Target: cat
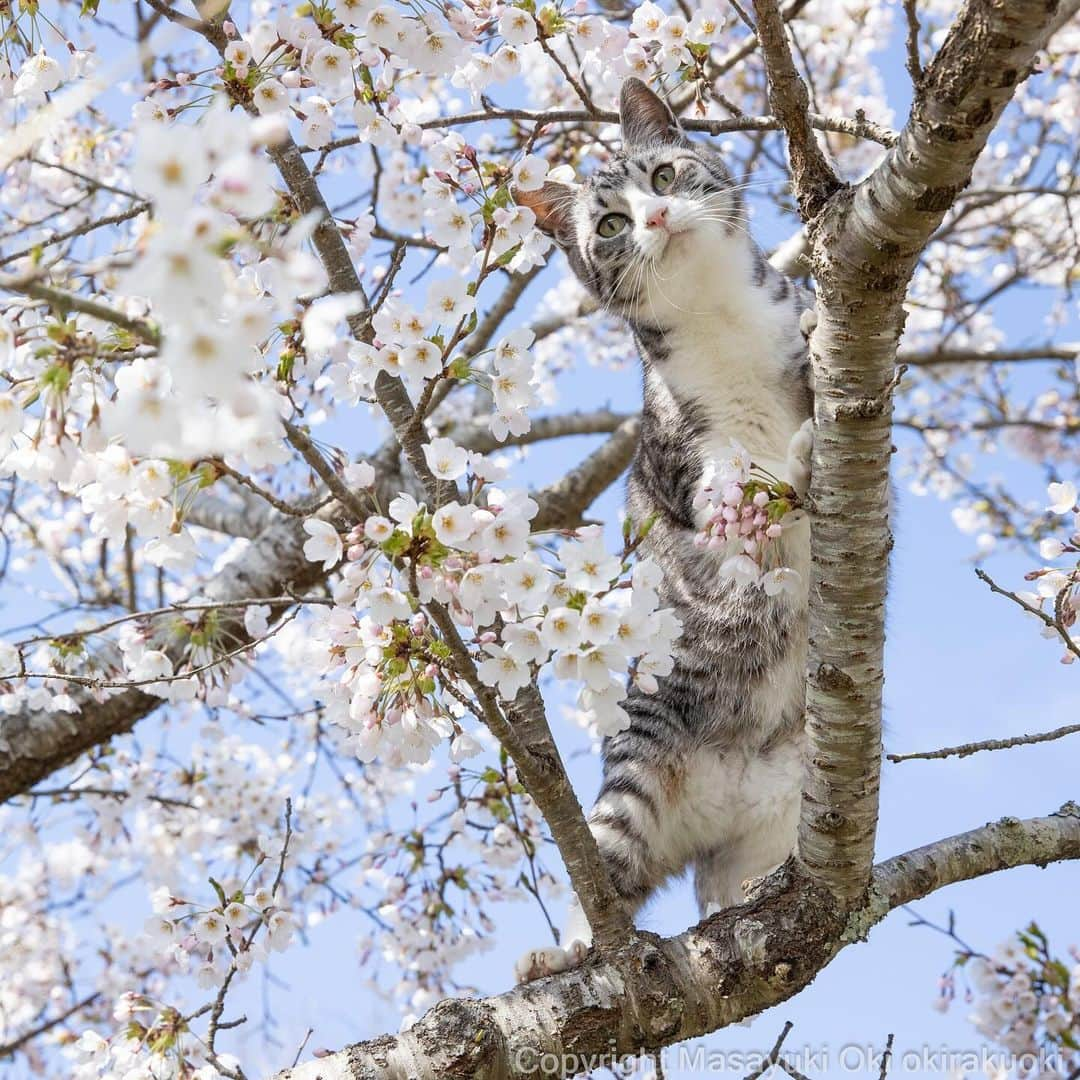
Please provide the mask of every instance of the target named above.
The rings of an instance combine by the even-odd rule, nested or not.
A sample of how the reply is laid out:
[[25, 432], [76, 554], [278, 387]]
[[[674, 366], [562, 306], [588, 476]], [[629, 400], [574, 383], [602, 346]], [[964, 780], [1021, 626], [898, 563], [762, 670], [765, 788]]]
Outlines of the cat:
[[[630, 727], [605, 741], [602, 787], [588, 820], [615, 889], [633, 915], [666, 880], [692, 866], [701, 916], [742, 901], [745, 881], [767, 874], [791, 855], [795, 842], [805, 753], [804, 688], [808, 622], [809, 526], [803, 514], [781, 537], [781, 562], [800, 574], [795, 592], [768, 596], [757, 584], [737, 584], [718, 572], [723, 556], [693, 544], [702, 523], [693, 503], [707, 458], [728, 454], [735, 438], [756, 463], [805, 494], [809, 480], [813, 400], [807, 341], [813, 322], [813, 295], [771, 267], [748, 233], [741, 191], [716, 151], [685, 136], [664, 100], [634, 77], [623, 84], [620, 99], [622, 151], [582, 185], [547, 182], [540, 191], [514, 193], [565, 253], [574, 272], [603, 308], [626, 319], [640, 351], [644, 386], [640, 441], [628, 480], [627, 512], [636, 524], [657, 515], [642, 547], [665, 571], [662, 598], [684, 623], [671, 671], [651, 696], [632, 688], [624, 704]], [[579, 964], [591, 941], [589, 927], [575, 901], [562, 946], [532, 949], [517, 964], [519, 982], [551, 974]]]

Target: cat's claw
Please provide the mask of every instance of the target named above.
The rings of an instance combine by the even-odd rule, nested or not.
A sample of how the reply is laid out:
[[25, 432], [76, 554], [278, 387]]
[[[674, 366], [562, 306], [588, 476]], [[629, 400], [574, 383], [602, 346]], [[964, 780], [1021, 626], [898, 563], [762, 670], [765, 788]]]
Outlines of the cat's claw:
[[804, 421], [789, 443], [787, 454], [787, 468], [789, 481], [800, 497], [805, 497], [809, 488], [813, 442], [813, 418]]
[[580, 965], [588, 950], [588, 946], [580, 940], [575, 940], [565, 948], [551, 946], [527, 951], [515, 964], [515, 979], [519, 984], [567, 971]]

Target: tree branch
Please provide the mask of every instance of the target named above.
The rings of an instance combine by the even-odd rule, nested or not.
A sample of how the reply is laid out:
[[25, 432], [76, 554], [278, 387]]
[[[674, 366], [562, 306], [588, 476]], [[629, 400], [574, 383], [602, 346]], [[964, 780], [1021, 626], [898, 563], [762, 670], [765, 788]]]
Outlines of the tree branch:
[[887, 754], [887, 760], [896, 763], [912, 760], [934, 760], [957, 756], [962, 758], [983, 751], [1009, 749], [1023, 745], [1031, 745], [1056, 740], [1071, 734], [1080, 732], [1080, 724], [1069, 724], [1044, 733], [1028, 734], [1001, 739], [991, 739], [928, 751], [903, 754]]
[[785, 23], [775, 0], [755, 0], [754, 6], [758, 22], [757, 32], [763, 54], [768, 81], [770, 106], [787, 135], [791, 165], [793, 186], [804, 221], [811, 221], [841, 185], [818, 144], [809, 116], [809, 95], [805, 84], [795, 68], [786, 34]]
[[897, 360], [914, 367], [928, 367], [984, 363], [1016, 363], [1058, 361], [1074, 361], [1080, 354], [1080, 343], [1057, 345], [1049, 343], [1045, 345], [1023, 348], [983, 351], [959, 348], [944, 348], [919, 351], [900, 348], [897, 355]]
[[160, 331], [154, 324], [142, 319], [132, 317], [103, 303], [75, 293], [67, 292], [44, 283], [34, 278], [0, 278], [0, 290], [21, 294], [45, 301], [61, 310], [76, 311], [126, 330], [150, 345], [160, 345], [161, 339]]
[[479, 1001], [452, 999], [439, 1003], [407, 1031], [355, 1044], [340, 1052], [279, 1073], [277, 1080], [452, 1080], [532, 1077], [542, 1075], [567, 1076], [588, 1070], [600, 1056], [648, 1052], [717, 1030], [795, 995], [847, 945], [862, 940], [888, 912], [947, 885], [1013, 867], [1080, 858], [1080, 808], [1071, 802], [1051, 816], [1021, 821], [1011, 817], [887, 860], [875, 870], [868, 900], [848, 916], [839, 910], [828, 894], [790, 863], [772, 876], [749, 903], [724, 911], [671, 939], [644, 934], [611, 957], [592, 957], [580, 968]]
[[486, 453], [508, 447], [526, 445], [548, 440], [579, 435], [603, 434], [612, 432], [632, 416], [607, 409], [600, 409], [588, 412], [580, 411], [533, 418], [530, 429], [521, 436], [511, 436], [502, 441], [495, 438], [488, 424], [479, 422], [453, 427], [446, 434], [460, 445], [472, 450]]
[[[114, 736], [131, 731], [138, 721], [164, 704], [163, 699], [132, 688], [100, 700], [88, 693], [73, 694], [82, 707], [78, 714], [37, 710], [5, 716], [0, 742], [0, 803], [26, 791], [33, 785]], [[319, 564], [307, 561], [302, 551], [305, 535], [298, 520], [277, 518], [255, 541], [244, 557], [227, 566], [201, 590], [210, 602], [234, 601], [249, 597], [281, 595], [289, 587], [296, 591], [312, 587], [326, 575]], [[238, 643], [249, 640], [241, 611], [222, 620], [222, 632]]]
[[[805, 207], [818, 213], [809, 231], [818, 293], [818, 323], [810, 342], [815, 380], [815, 439], [809, 500], [812, 517], [812, 557], [807, 706], [810, 758], [804, 789], [797, 850], [804, 866], [844, 904], [855, 904], [869, 881], [877, 819], [881, 744], [881, 690], [887, 560], [892, 541], [887, 518], [892, 389], [906, 288], [922, 250], [970, 176], [975, 159], [1046, 37], [1057, 5], [1039, 0], [966, 0], [938, 54], [926, 69], [899, 141], [859, 186], [837, 193], [823, 209], [812, 184]], [[773, 57], [770, 78], [786, 70], [784, 59]], [[807, 130], [795, 124], [795, 135], [805, 145]]]
[[[489, 109], [432, 119], [418, 124], [421, 129], [443, 129], [503, 119], [535, 123], [539, 127], [561, 123], [619, 123], [617, 112], [606, 110], [563, 109], [539, 110], [493, 107]], [[831, 117], [808, 111], [806, 117], [810, 127], [816, 130], [839, 133], [874, 142], [886, 147], [893, 146], [898, 135], [889, 128], [860, 117]], [[714, 136], [737, 132], [780, 131], [785, 127], [777, 116], [744, 116], [726, 119], [681, 117], [678, 123], [686, 131], [707, 133]], [[363, 142], [362, 136], [347, 136], [327, 143], [319, 151], [326, 153]], [[303, 148], [302, 152], [313, 152], [312, 148]]]
[[640, 427], [640, 420], [635, 416], [622, 421], [607, 441], [580, 464], [554, 483], [534, 495], [541, 508], [532, 523], [534, 532], [550, 528], [572, 528], [581, 523], [581, 516], [588, 507], [628, 466], [636, 449]]
[[504, 711], [496, 691], [483, 683], [448, 611], [438, 602], [426, 605], [453, 655], [458, 672], [470, 686], [480, 705], [480, 717], [513, 760], [522, 782], [542, 814], [559, 849], [598, 946], [603, 949], [624, 944], [632, 932], [630, 917], [614, 890], [565, 769], [547, 721], [543, 701], [534, 682], [523, 689]]

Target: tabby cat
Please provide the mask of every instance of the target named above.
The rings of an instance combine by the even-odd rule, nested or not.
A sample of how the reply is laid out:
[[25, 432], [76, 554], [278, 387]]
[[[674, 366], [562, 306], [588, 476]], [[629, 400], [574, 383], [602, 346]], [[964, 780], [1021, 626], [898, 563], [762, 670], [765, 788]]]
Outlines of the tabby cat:
[[[712, 147], [687, 139], [667, 105], [641, 81], [629, 78], [621, 90], [622, 151], [580, 186], [548, 182], [541, 191], [516, 193], [566, 254], [575, 274], [605, 309], [626, 319], [641, 353], [644, 389], [641, 436], [628, 484], [628, 512], [636, 523], [658, 514], [643, 548], [664, 570], [663, 600], [683, 621], [672, 670], [651, 696], [632, 689], [624, 705], [631, 726], [605, 742], [603, 784], [588, 820], [615, 887], [632, 913], [666, 880], [692, 866], [701, 914], [741, 901], [744, 882], [767, 873], [784, 861], [794, 848], [805, 747], [804, 714], [809, 534], [805, 518], [783, 532], [781, 561], [801, 574], [799, 588], [774, 596], [719, 575], [721, 555], [693, 544], [702, 523], [693, 503], [707, 458], [728, 453], [735, 438], [758, 464], [805, 493], [809, 476], [812, 394], [805, 333], [811, 325], [813, 296], [772, 268], [748, 233], [742, 192]], [[576, 904], [561, 948], [534, 948], [517, 963], [518, 979], [529, 980], [579, 963], [592, 937]]]

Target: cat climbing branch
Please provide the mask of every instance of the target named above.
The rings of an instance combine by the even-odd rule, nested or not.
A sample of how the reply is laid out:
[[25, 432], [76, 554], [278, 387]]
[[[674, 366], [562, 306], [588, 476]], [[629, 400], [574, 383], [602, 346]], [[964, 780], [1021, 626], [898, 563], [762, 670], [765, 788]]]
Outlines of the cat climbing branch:
[[[70, 0], [13, 7], [0, 82], [5, 115], [18, 118], [0, 241], [0, 588], [35, 605], [0, 637], [0, 819], [21, 843], [2, 854], [5, 913], [23, 928], [0, 959], [0, 1056], [105, 1075], [217, 1064], [243, 1078], [226, 1054], [252, 942], [284, 948], [294, 928], [344, 935], [392, 961], [366, 973], [418, 1023], [293, 1069], [294, 1078], [573, 1075], [611, 1053], [658, 1049], [723, 1027], [793, 995], [897, 906], [958, 880], [1080, 856], [1076, 805], [1028, 822], [1008, 818], [875, 864], [891, 440], [915, 489], [944, 491], [982, 541], [1072, 559], [1080, 412], [1072, 343], [995, 322], [990, 305], [1033, 284], [1064, 311], [1078, 272], [1077, 152], [1065, 110], [1077, 55], [1080, 0], [966, 0], [936, 58], [941, 4], [907, 4], [889, 32], [887, 0], [858, 23], [842, 4], [763, 0], [723, 22], [712, 4], [443, 4], [265, 4], [185, 14], [159, 0], [135, 32]], [[632, 911], [690, 863], [703, 923], [673, 937], [634, 932]], [[1054, 624], [1071, 659], [1080, 585], [1043, 566], [1038, 599], [1000, 578], [1003, 591]], [[122, 949], [96, 948], [97, 897], [132, 885], [156, 914]], [[1047, 503], [965, 468], [965, 453], [993, 447], [1055, 478]], [[439, 1000], [463, 992], [461, 959], [496, 938], [524, 956], [528, 986], [490, 997], [512, 978], [507, 954], [482, 973], [478, 1000]], [[605, 738], [601, 795], [587, 821], [568, 774], [560, 754]], [[904, 44], [914, 83], [911, 117], [898, 132], [879, 91], [891, 64], [903, 80]], [[564, 865], [592, 927], [553, 928]], [[1071, 725], [1040, 735], [952, 746], [913, 757], [961, 755], [1075, 734]], [[636, 459], [626, 520], [591, 508]], [[220, 984], [215, 1013], [185, 1006], [189, 973]], [[294, 792], [276, 875], [265, 876], [280, 818], [276, 792]], [[591, 298], [568, 290], [543, 228], [555, 234]], [[322, 1031], [312, 1046], [371, 1035], [360, 999], [352, 1029]], [[762, 213], [786, 240], [768, 260], [753, 241]], [[812, 388], [806, 360], [811, 275], [818, 285]], [[593, 400], [553, 408], [580, 371]], [[519, 914], [499, 915], [518, 889], [542, 934]], [[804, 695], [809, 708], [810, 770], [802, 786]], [[748, 448], [717, 484], [731, 436]], [[1042, 63], [1059, 78], [1022, 83]], [[587, 452], [553, 440], [589, 437]]]

